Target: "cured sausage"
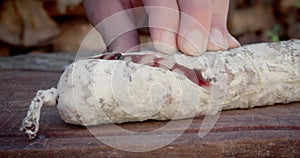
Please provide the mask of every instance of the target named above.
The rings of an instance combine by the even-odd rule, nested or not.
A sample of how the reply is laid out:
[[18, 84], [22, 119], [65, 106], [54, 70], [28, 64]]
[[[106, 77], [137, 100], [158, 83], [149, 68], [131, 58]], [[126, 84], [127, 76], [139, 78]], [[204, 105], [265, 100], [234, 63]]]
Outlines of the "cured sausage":
[[58, 102], [57, 107], [61, 117], [65, 122], [84, 126], [108, 123], [117, 123], [149, 120], [147, 119], [164, 120], [190, 118], [201, 115], [214, 114], [220, 110], [240, 108], [251, 108], [257, 106], [273, 105], [277, 103], [287, 103], [300, 100], [300, 40], [292, 40], [276, 43], [265, 43], [249, 45], [227, 51], [217, 52], [209, 52], [199, 57], [190, 57], [179, 53], [172, 56], [165, 55], [155, 52], [145, 52], [124, 54], [120, 53], [109, 53], [76, 61], [67, 68], [62, 75], [57, 86], [57, 90], [53, 88], [45, 91], [39, 91], [34, 99], [20, 129], [26, 132], [29, 138], [34, 138], [38, 130], [39, 111], [43, 104]]

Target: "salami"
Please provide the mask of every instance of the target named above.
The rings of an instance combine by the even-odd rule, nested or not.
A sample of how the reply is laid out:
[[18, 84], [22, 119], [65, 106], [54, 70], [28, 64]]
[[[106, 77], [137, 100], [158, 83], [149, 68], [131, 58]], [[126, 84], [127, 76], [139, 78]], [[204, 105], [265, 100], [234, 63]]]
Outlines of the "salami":
[[179, 53], [172, 56], [165, 55], [155, 52], [123, 53], [109, 53], [94, 57], [78, 60], [65, 69], [56, 88], [45, 91], [39, 91], [31, 104], [27, 114], [23, 121], [21, 128], [30, 138], [34, 138], [38, 130], [39, 111], [43, 104], [58, 102], [57, 107], [61, 117], [65, 122], [85, 126], [109, 123], [117, 123], [149, 120], [147, 119], [162, 120], [189, 118], [201, 115], [214, 114], [220, 110], [243, 108], [251, 108], [257, 106], [273, 105], [277, 103], [287, 103], [300, 100], [300, 40], [292, 40], [276, 43], [265, 43], [249, 45], [227, 51], [217, 52], [209, 52], [199, 57], [190, 57]]

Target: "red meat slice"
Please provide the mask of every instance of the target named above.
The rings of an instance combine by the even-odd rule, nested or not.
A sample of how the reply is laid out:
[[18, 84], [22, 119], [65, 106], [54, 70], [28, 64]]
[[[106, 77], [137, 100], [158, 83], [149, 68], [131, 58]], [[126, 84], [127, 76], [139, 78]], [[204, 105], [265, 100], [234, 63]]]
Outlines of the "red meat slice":
[[161, 57], [157, 57], [151, 54], [131, 54], [111, 53], [106, 53], [101, 55], [96, 59], [115, 60], [123, 60], [130, 61], [134, 63], [146, 65], [154, 67], [157, 67], [170, 70], [171, 71], [184, 75], [190, 80], [196, 84], [202, 87], [208, 87], [210, 86], [210, 82], [209, 80], [205, 80], [202, 75], [200, 70], [192, 69], [190, 69], [173, 61]]

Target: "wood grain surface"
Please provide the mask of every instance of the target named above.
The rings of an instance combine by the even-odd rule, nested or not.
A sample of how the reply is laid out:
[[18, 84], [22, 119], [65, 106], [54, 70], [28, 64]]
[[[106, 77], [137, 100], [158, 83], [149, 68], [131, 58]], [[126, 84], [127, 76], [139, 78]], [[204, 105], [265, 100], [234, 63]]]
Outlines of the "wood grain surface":
[[[300, 102], [296, 102], [284, 105], [279, 105], [256, 108], [245, 110], [235, 110], [223, 111], [214, 127], [206, 137], [198, 137], [199, 128], [203, 120], [203, 117], [193, 119], [193, 122], [183, 134], [173, 142], [168, 145], [158, 149], [146, 152], [139, 153], [122, 151], [106, 145], [100, 141], [85, 127], [67, 124], [62, 121], [55, 106], [44, 106], [41, 113], [40, 130], [36, 139], [31, 141], [27, 140], [23, 133], [18, 131], [22, 121], [26, 114], [29, 105], [37, 90], [55, 87], [61, 73], [57, 72], [13, 70], [0, 70], [0, 157], [105, 157], [209, 157], [283, 157], [300, 157]], [[166, 124], [168, 122], [150, 121], [145, 122], [119, 124], [119, 127], [129, 130], [142, 132], [154, 130]], [[112, 137], [121, 138], [127, 135], [116, 131], [110, 130], [113, 125], [102, 125], [93, 128], [99, 128], [98, 135], [106, 137]], [[167, 130], [154, 135], [162, 135], [161, 140], [164, 136], [178, 134], [177, 130]], [[120, 139], [120, 143], [125, 146], [129, 144]], [[179, 120], [175, 123], [179, 125], [185, 120]]]

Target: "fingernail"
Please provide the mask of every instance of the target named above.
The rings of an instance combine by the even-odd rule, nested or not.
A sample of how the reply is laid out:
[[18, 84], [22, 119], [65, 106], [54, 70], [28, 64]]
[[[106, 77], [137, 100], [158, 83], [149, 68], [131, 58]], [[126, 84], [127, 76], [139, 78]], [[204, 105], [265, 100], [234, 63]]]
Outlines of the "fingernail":
[[205, 53], [207, 46], [207, 38], [205, 38], [205, 33], [203, 33], [197, 30], [192, 30], [194, 31], [190, 31], [185, 37], [184, 35], [184, 39], [182, 43], [182, 46], [185, 51], [187, 51], [186, 53], [190, 54], [188, 55], [198, 56], [204, 53]]
[[176, 34], [172, 32], [168, 31], [163, 31], [160, 33], [160, 37], [159, 41], [160, 43], [154, 45], [155, 49], [161, 52], [169, 54], [175, 54], [177, 52], [176, 41]]
[[211, 29], [210, 34], [210, 42], [211, 42], [215, 45], [220, 49], [223, 50], [227, 50], [228, 48], [228, 43], [227, 38], [225, 38], [223, 34], [220, 30], [216, 29]]
[[241, 45], [239, 42], [238, 40], [237, 42], [237, 39], [233, 37], [230, 33], [227, 33], [226, 35], [228, 40], [229, 46], [229, 48], [234, 48], [242, 46]]

